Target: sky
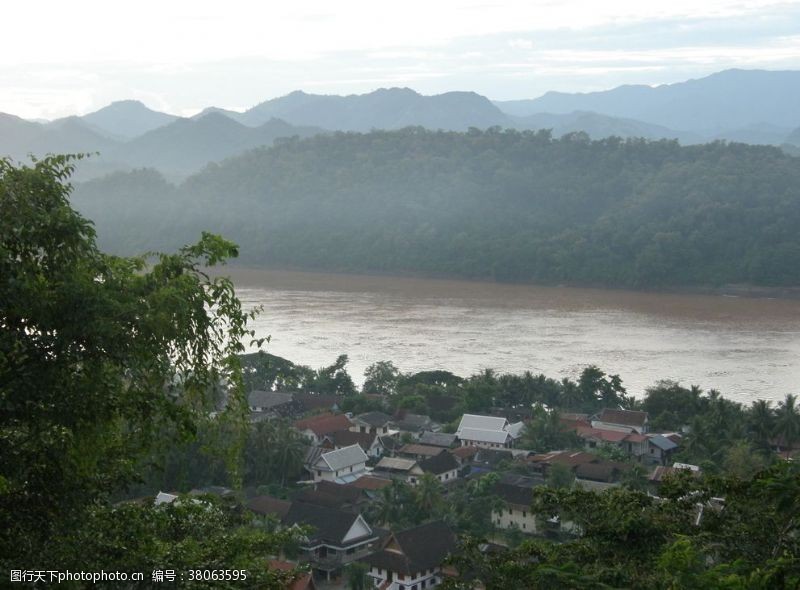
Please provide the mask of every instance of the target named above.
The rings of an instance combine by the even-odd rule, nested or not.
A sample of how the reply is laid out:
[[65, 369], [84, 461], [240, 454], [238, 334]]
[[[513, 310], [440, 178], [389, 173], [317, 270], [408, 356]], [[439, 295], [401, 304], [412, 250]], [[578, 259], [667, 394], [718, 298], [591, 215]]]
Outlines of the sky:
[[91, 112], [115, 100], [136, 99], [156, 109], [188, 117], [209, 105], [240, 110], [295, 90], [325, 94], [360, 94], [384, 87], [409, 87], [428, 95], [454, 90], [472, 90], [496, 100], [535, 98], [550, 90], [581, 92], [606, 89], [623, 84], [665, 84], [695, 78], [728, 68], [785, 70], [800, 69], [800, 2], [761, 0], [518, 0], [407, 0], [403, 2], [340, 0], [291, 2], [147, 0], [119, 3], [106, 0], [11, 1], [4, 4], [0, 52], [0, 111], [28, 118], [48, 119]]

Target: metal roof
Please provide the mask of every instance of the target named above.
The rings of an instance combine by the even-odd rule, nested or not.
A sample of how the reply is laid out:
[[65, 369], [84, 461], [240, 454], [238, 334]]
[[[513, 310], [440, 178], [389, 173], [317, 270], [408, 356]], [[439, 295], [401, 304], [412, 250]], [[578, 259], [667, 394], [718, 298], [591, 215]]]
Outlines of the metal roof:
[[320, 460], [325, 462], [333, 472], [361, 463], [365, 463], [368, 458], [358, 443], [352, 445], [321, 454]]
[[495, 430], [499, 431], [504, 430], [507, 425], [507, 421], [506, 418], [500, 417], [484, 416], [480, 415], [464, 414], [460, 422], [457, 433], [465, 428], [491, 430]]
[[376, 464], [376, 469], [387, 469], [401, 471], [410, 471], [417, 463], [416, 461], [408, 459], [404, 459], [392, 457], [384, 457]]
[[504, 430], [493, 430], [474, 428], [461, 428], [458, 435], [461, 440], [474, 441], [490, 443], [497, 443], [504, 444], [512, 436]]
[[650, 437], [650, 442], [657, 447], [663, 451], [669, 451], [678, 447], [679, 446], [669, 439], [661, 435], [655, 435]]

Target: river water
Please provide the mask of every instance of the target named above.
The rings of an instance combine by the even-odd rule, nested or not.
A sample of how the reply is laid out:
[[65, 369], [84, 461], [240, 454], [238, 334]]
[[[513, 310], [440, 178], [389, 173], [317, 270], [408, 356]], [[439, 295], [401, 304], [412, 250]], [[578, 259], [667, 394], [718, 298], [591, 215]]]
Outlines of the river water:
[[608, 373], [618, 373], [631, 394], [641, 396], [645, 388], [663, 378], [720, 390], [724, 396], [747, 403], [756, 398], [780, 400], [788, 393], [800, 393], [800, 301], [697, 295], [656, 294], [609, 290], [509, 285], [460, 281], [255, 270], [230, 268], [225, 271], [234, 281], [240, 298], [247, 307], [264, 306], [254, 326], [259, 336], [271, 336], [266, 351], [315, 368], [331, 364], [340, 353], [350, 355], [349, 373], [361, 384], [365, 367], [378, 360], [391, 360], [403, 371], [445, 369], [465, 377], [489, 366], [503, 372], [540, 372], [554, 378], [577, 377], [583, 367], [593, 363]]

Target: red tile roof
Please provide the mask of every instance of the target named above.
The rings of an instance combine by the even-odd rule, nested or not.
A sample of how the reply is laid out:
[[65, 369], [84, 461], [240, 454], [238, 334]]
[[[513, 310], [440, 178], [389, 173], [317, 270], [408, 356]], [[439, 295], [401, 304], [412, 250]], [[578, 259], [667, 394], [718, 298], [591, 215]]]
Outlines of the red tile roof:
[[310, 430], [318, 436], [321, 436], [335, 432], [349, 429], [352, 424], [345, 414], [340, 414], [334, 415], [332, 414], [324, 414], [295, 422], [294, 426], [301, 431], [306, 430]]
[[344, 485], [355, 488], [369, 490], [378, 490], [390, 485], [391, 485], [391, 480], [371, 476], [363, 476], [353, 482]]
[[626, 438], [630, 433], [625, 432], [593, 428], [580, 427], [575, 430], [577, 435], [582, 438], [588, 438], [598, 440], [605, 442], [610, 442], [614, 443], [619, 442]]
[[[315, 590], [316, 586], [310, 573], [306, 572], [299, 572], [294, 577], [285, 587], [284, 585], [285, 590]], [[297, 565], [289, 562], [276, 560], [269, 560], [269, 567], [274, 570], [283, 571], [291, 571], [298, 567]]]
[[604, 422], [611, 424], [616, 424], [630, 426], [642, 427], [647, 422], [648, 416], [647, 412], [639, 411], [612, 409], [605, 408], [598, 417], [598, 420]]
[[450, 453], [459, 458], [462, 459], [468, 458], [474, 456], [477, 452], [479, 448], [472, 446], [466, 446], [464, 447], [459, 447], [451, 450]]
[[624, 439], [624, 441], [634, 443], [640, 443], [648, 440], [648, 437], [644, 435], [636, 433], [632, 433], [627, 435]]

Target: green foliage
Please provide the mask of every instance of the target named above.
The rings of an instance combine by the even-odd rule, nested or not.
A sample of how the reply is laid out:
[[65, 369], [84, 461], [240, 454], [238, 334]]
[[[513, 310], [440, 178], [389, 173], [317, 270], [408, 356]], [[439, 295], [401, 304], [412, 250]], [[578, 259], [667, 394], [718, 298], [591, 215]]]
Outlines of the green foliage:
[[245, 384], [248, 391], [257, 389], [262, 390], [297, 391], [346, 396], [354, 395], [357, 391], [353, 381], [346, 368], [349, 358], [345, 355], [340, 355], [333, 364], [316, 370], [303, 365], [299, 365], [277, 356], [259, 351], [241, 356]]
[[525, 425], [522, 434], [521, 447], [542, 452], [564, 449], [577, 448], [581, 446], [579, 440], [573, 431], [565, 431], [557, 410], [546, 411], [541, 404], [534, 407], [532, 419]]
[[76, 201], [85, 213], [97, 220], [104, 245], [123, 252], [175, 247], [207, 227], [242, 244], [243, 259], [247, 264], [329, 270], [435, 274], [495, 280], [643, 287], [728, 284], [791, 285], [800, 284], [799, 245], [795, 228], [800, 226], [800, 170], [797, 160], [772, 147], [720, 143], [682, 147], [675, 141], [608, 138], [591, 142], [581, 133], [555, 139], [547, 132], [486, 130], [455, 133], [412, 129], [328, 134], [301, 141], [291, 140], [209, 167], [180, 185], [162, 190], [159, 206], [137, 211], [136, 222], [115, 213], [108, 201], [138, 203], [155, 183], [147, 178], [148, 190], [136, 190], [137, 181], [116, 175], [81, 185]]
[[347, 586], [348, 590], [368, 590], [371, 586], [371, 579], [366, 575], [369, 569], [368, 565], [362, 562], [352, 562], [345, 567], [345, 572], [347, 580]]
[[288, 421], [275, 419], [256, 423], [250, 431], [245, 449], [245, 481], [254, 486], [276, 483], [283, 487], [294, 478], [298, 478], [303, 472], [303, 464], [309, 444], [305, 437], [296, 431]]
[[366, 393], [372, 393], [386, 395], [392, 395], [396, 393], [401, 371], [390, 361], [379, 361], [369, 366], [364, 373], [365, 380], [363, 390]]
[[[246, 410], [238, 358], [246, 338], [254, 336], [247, 326], [252, 314], [244, 312], [229, 280], [209, 277], [202, 269], [237, 255], [236, 245], [205, 232], [196, 245], [183, 247], [175, 254], [154, 254], [133, 258], [110, 257], [97, 249], [93, 225], [70, 208], [68, 200], [74, 157], [56, 156], [19, 167], [0, 159], [0, 335], [0, 557], [0, 567], [34, 567], [45, 554], [69, 562], [69, 557], [91, 559], [88, 548], [103, 542], [105, 532], [92, 526], [111, 526], [117, 521], [107, 503], [110, 496], [139, 479], [143, 462], [168, 446], [191, 439], [197, 429], [213, 423], [226, 433], [217, 453], [233, 486], [241, 482], [239, 457], [244, 442]], [[239, 542], [215, 549], [220, 558], [244, 546]], [[126, 543], [135, 531], [121, 529], [107, 533]], [[97, 565], [121, 564], [122, 558]], [[151, 518], [143, 511], [133, 520]], [[123, 516], [134, 508], [119, 508]]]
[[[48, 569], [80, 571], [108, 571], [143, 572], [148, 580], [151, 571], [170, 569], [187, 577], [188, 570], [205, 569], [209, 570], [242, 569], [247, 571], [246, 587], [285, 588], [288, 573], [269, 570], [265, 556], [278, 553], [283, 546], [290, 545], [295, 541], [293, 532], [269, 533], [249, 526], [246, 516], [233, 506], [210, 497], [199, 499], [183, 497], [173, 503], [155, 506], [150, 503], [125, 503], [114, 506], [94, 505], [82, 514], [80, 523], [64, 532], [64, 536], [46, 547]], [[186, 578], [180, 587], [193, 588], [241, 588], [244, 583], [232, 581], [191, 581]], [[109, 583], [108, 588], [119, 587]]]
[[570, 467], [561, 463], [555, 463], [549, 467], [547, 474], [547, 484], [550, 488], [557, 489], [570, 489], [573, 487], [576, 478], [574, 473]]
[[800, 468], [790, 463], [781, 463], [761, 472], [750, 480], [731, 478], [677, 478], [664, 489], [660, 500], [637, 491], [616, 488], [599, 493], [579, 489], [557, 490], [541, 487], [535, 489], [532, 510], [538, 514], [556, 515], [575, 530], [578, 536], [563, 543], [548, 543], [536, 540], [527, 541], [507, 553], [486, 555], [479, 551], [475, 540], [467, 540], [453, 561], [461, 574], [458, 580], [445, 584], [443, 588], [471, 588], [473, 581], [480, 580], [489, 589], [520, 587], [535, 589], [557, 587], [579, 588], [712, 589], [791, 588], [800, 583], [799, 535], [800, 531]]

